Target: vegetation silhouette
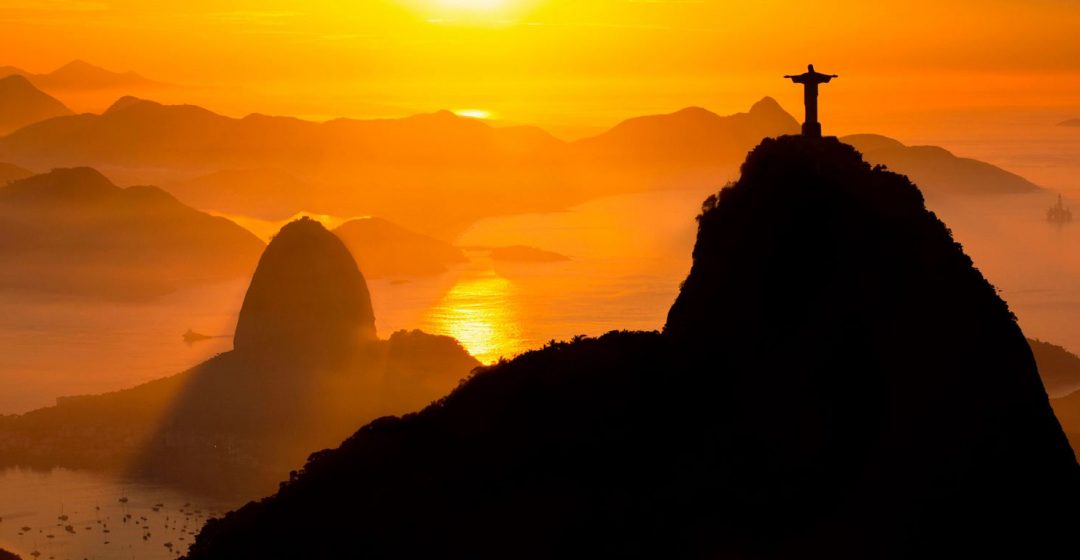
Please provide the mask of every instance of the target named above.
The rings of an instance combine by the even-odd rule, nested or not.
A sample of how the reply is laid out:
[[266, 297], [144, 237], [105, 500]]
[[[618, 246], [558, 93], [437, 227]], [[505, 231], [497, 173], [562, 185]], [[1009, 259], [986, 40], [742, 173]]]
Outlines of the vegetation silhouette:
[[402, 330], [381, 341], [376, 336], [374, 318], [365, 280], [342, 242], [315, 220], [302, 219], [286, 225], [267, 247], [252, 279], [236, 328], [233, 351], [223, 353], [184, 373], [111, 394], [60, 399], [58, 405], [17, 416], [0, 417], [0, 465], [60, 466], [110, 470], [141, 479], [160, 481], [234, 500], [245, 500], [271, 492], [289, 471], [300, 466], [311, 451], [338, 444], [361, 424], [383, 415], [414, 410], [440, 397], [480, 364], [452, 338]]
[[691, 270], [661, 332], [621, 332], [557, 343], [478, 371], [457, 390], [418, 413], [374, 420], [334, 450], [319, 452], [273, 496], [207, 523], [188, 554], [190, 559], [340, 556], [367, 557], [541, 558], [576, 557], [865, 558], [1043, 556], [1071, 545], [1080, 494], [1080, 470], [1047, 400], [1029, 347], [1009, 310], [905, 177], [865, 163], [855, 149], [836, 140], [790, 136], [765, 140], [748, 155], [739, 181], [705, 201]]
[[264, 244], [252, 234], [224, 218], [210, 216], [186, 206], [156, 187], [119, 187], [91, 168], [70, 168], [28, 177], [0, 186], [0, 256], [7, 263], [0, 274], [0, 289], [126, 300], [150, 299], [186, 286], [249, 276]]

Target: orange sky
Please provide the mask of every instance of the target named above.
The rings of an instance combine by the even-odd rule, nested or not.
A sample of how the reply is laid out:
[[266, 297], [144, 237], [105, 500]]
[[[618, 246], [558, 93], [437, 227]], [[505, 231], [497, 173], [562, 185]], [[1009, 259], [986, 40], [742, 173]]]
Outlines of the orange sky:
[[1080, 5], [1071, 0], [968, 0], [947, 2], [920, 0], [896, 2], [769, 0], [750, 2], [672, 0], [269, 0], [6, 0], [0, 18], [0, 61], [40, 73], [77, 57], [114, 70], [134, 70], [155, 79], [190, 87], [161, 96], [198, 103], [235, 116], [253, 111], [314, 117], [399, 115], [442, 108], [489, 110], [502, 120], [555, 126], [605, 126], [631, 115], [701, 105], [722, 113], [742, 110], [762, 95], [774, 95], [792, 112], [800, 108], [800, 91], [778, 77], [815, 62], [819, 70], [842, 75], [823, 92], [823, 122], [847, 132], [903, 125], [915, 115], [958, 109], [1041, 109], [1080, 117]]

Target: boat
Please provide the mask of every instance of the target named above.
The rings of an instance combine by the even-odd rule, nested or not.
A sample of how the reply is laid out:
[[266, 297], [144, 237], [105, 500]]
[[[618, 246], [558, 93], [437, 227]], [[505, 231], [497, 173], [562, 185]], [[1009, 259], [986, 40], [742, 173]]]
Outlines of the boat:
[[185, 343], [190, 344], [206, 340], [213, 338], [212, 336], [196, 332], [189, 328], [183, 335], [183, 339]]
[[1060, 226], [1071, 223], [1072, 219], [1071, 209], [1064, 205], [1062, 197], [1059, 193], [1057, 202], [1047, 210], [1046, 218], [1049, 223]]

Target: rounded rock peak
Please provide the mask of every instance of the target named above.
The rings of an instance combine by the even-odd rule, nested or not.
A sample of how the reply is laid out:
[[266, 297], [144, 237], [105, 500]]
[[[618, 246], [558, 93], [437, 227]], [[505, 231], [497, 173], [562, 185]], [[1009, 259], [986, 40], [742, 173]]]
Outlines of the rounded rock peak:
[[367, 284], [352, 255], [340, 240], [316, 221], [305, 217], [285, 225], [265, 249], [253, 276], [240, 313], [234, 337], [234, 347], [237, 352], [249, 356], [261, 356], [332, 359], [344, 356], [359, 343], [376, 339], [374, 316]]

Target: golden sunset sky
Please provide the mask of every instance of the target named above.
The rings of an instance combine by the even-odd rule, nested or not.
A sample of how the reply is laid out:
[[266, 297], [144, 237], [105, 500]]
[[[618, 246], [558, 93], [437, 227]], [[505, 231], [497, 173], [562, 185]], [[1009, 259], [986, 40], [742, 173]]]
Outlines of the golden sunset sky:
[[756, 99], [770, 94], [801, 118], [800, 90], [779, 77], [815, 63], [818, 70], [841, 75], [823, 91], [822, 120], [844, 133], [901, 126], [919, 118], [951, 111], [1039, 109], [1070, 113], [1080, 107], [1080, 5], [1070, 0], [855, 1], [563, 0], [92, 0], [6, 0], [0, 14], [0, 62], [42, 73], [77, 58], [117, 71], [132, 70], [156, 80], [184, 86], [159, 96], [170, 102], [188, 101], [231, 115], [261, 112], [314, 118], [396, 116], [439, 109], [489, 111], [497, 120], [562, 128], [608, 126], [626, 117], [699, 105], [724, 114], [746, 109]]

